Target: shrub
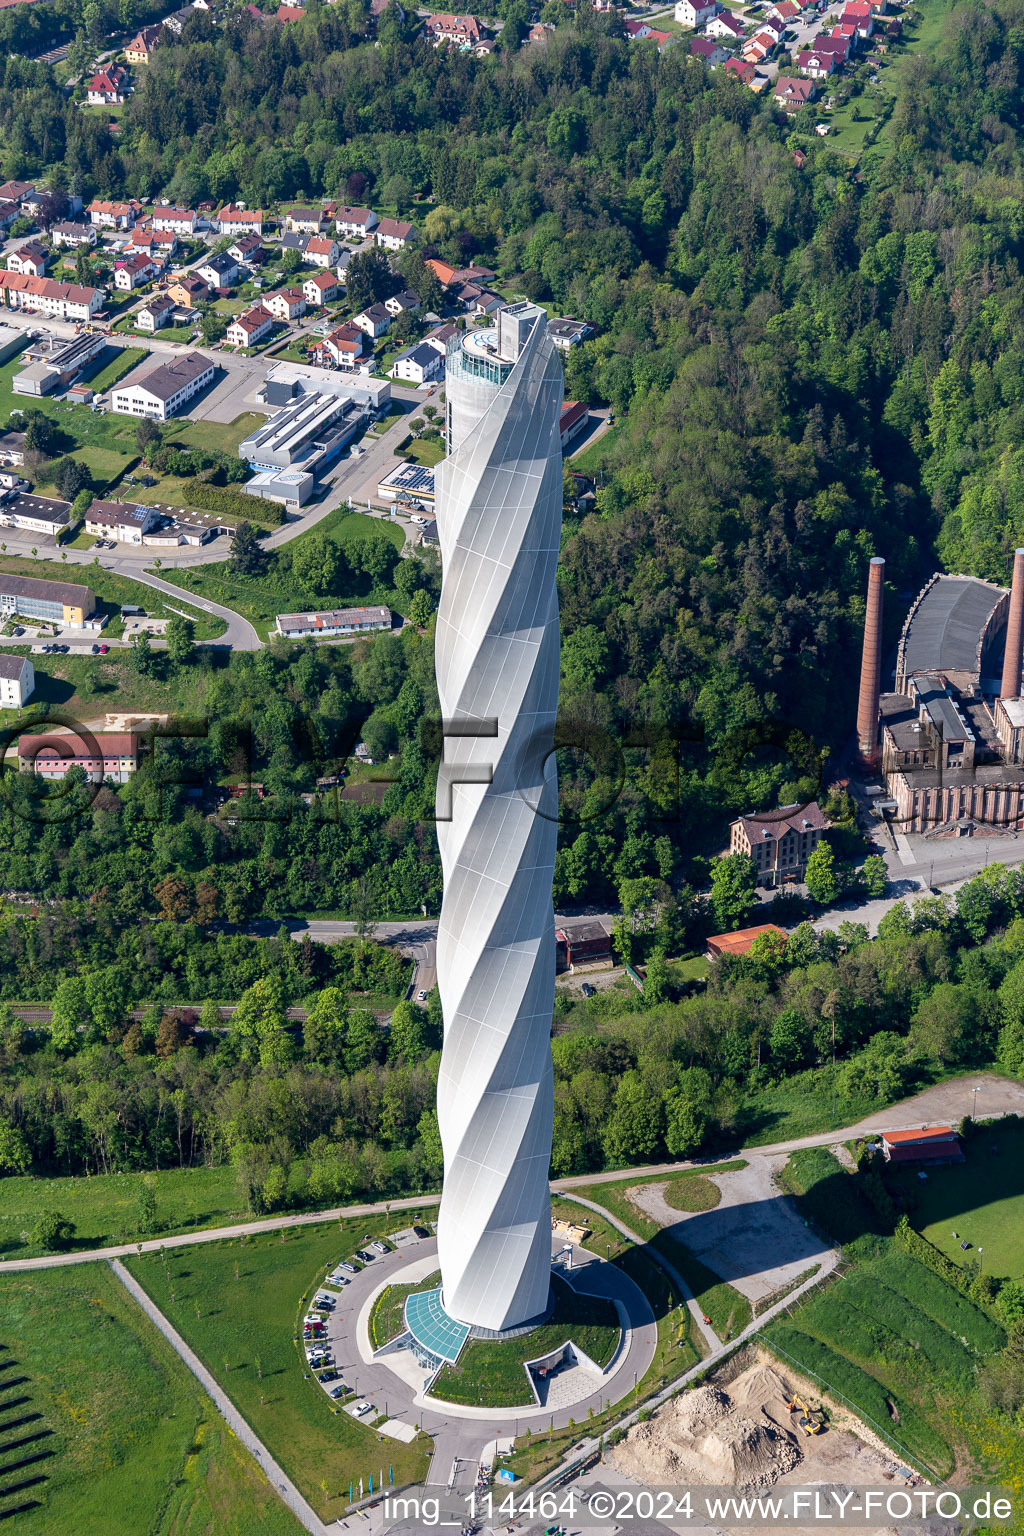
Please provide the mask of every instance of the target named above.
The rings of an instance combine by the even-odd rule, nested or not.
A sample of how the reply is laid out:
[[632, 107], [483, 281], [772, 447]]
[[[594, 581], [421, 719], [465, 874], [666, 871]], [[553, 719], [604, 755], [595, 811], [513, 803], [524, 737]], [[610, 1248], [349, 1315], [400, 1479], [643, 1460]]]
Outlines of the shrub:
[[972, 1277], [913, 1229], [905, 1214], [897, 1224], [894, 1235], [898, 1243], [917, 1260], [929, 1268], [964, 1295], [968, 1295], [972, 1281]]
[[220, 515], [259, 522], [267, 526], [276, 526], [284, 522], [284, 510], [278, 504], [212, 485], [206, 479], [192, 478], [183, 486], [183, 495], [188, 505]]

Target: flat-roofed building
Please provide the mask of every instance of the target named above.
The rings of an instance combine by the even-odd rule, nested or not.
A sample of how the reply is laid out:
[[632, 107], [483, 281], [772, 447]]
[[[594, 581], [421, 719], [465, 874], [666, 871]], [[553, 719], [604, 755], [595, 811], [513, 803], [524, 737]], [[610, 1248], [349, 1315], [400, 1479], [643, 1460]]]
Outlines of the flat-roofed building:
[[238, 453], [255, 471], [273, 471], [299, 469], [316, 473], [333, 461], [356, 433], [370, 421], [370, 413], [366, 407], [350, 399], [314, 391], [296, 395], [271, 417], [255, 429], [239, 446]]
[[34, 667], [29, 657], [14, 654], [0, 653], [0, 707], [21, 709], [34, 691]]
[[390, 381], [362, 375], [355, 376], [342, 374], [333, 369], [280, 361], [268, 369], [263, 386], [256, 396], [271, 406], [284, 406], [299, 394], [316, 392], [350, 400], [367, 407], [371, 414], [376, 417], [383, 413], [391, 402], [392, 392]]
[[598, 921], [584, 921], [573, 923], [566, 923], [555, 929], [556, 953], [556, 968], [559, 972], [570, 971], [581, 965], [597, 964], [612, 959], [612, 942], [610, 932]]
[[81, 768], [91, 782], [98, 783], [108, 779], [120, 783], [126, 782], [138, 766], [139, 754], [139, 738], [134, 733], [104, 732], [78, 734], [71, 732], [56, 731], [48, 734], [26, 734], [18, 738], [18, 765], [21, 772], [35, 773], [47, 780], [62, 780], [72, 767]]
[[384, 605], [367, 607], [278, 615], [275, 626], [278, 633], [288, 638], [304, 638], [335, 635], [353, 635], [390, 630], [392, 623], [391, 610]]
[[94, 500], [85, 514], [85, 533], [102, 539], [112, 538], [118, 542], [139, 545], [143, 544], [143, 536], [156, 526], [162, 515], [154, 507], [126, 502], [106, 500]]
[[157, 368], [142, 378], [116, 388], [112, 391], [112, 407], [115, 413], [166, 421], [212, 381], [217, 371], [217, 365], [198, 352], [188, 352]]
[[87, 586], [25, 577], [2, 571], [0, 575], [0, 619], [13, 614], [29, 619], [61, 624], [73, 628], [85, 628], [96, 607], [94, 594]]
[[434, 473], [431, 468], [410, 462], [399, 464], [378, 483], [378, 494], [387, 500], [414, 502], [426, 508], [433, 508], [435, 499]]
[[24, 493], [0, 504], [0, 526], [13, 528], [55, 537], [68, 527], [71, 504], [66, 501]]

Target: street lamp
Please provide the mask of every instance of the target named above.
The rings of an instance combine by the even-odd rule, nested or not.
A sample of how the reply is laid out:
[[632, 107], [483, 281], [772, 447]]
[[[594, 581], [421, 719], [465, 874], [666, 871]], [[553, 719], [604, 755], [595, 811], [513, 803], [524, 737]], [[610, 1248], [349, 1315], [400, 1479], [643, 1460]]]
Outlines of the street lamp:
[[979, 1085], [975, 1085], [973, 1088], [972, 1117], [973, 1122], [976, 1118], [976, 1106], [977, 1096], [979, 1089]]
[[983, 1247], [978, 1247], [979, 1263], [979, 1276], [983, 1274]]

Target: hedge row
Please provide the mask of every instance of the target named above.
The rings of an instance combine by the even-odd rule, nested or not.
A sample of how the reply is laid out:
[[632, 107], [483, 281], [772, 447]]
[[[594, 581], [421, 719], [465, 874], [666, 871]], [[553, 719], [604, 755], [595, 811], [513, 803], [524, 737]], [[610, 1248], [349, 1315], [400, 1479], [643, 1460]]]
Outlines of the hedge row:
[[896, 1240], [904, 1250], [965, 1296], [969, 1294], [972, 1278], [967, 1272], [945, 1255], [912, 1227], [905, 1214], [897, 1223], [894, 1234]]
[[183, 487], [183, 495], [188, 505], [228, 518], [253, 522], [269, 526], [278, 526], [285, 521], [284, 509], [276, 503], [213, 485], [200, 476], [187, 481]]
[[[795, 1368], [806, 1372], [822, 1384], [824, 1390], [833, 1391], [865, 1417], [869, 1425], [913, 1459], [921, 1462], [931, 1471], [944, 1475], [953, 1463], [949, 1447], [917, 1410], [883, 1390], [881, 1385], [859, 1367], [822, 1342], [787, 1325], [769, 1327], [764, 1337], [769, 1346], [777, 1346], [784, 1360], [788, 1358]], [[890, 1412], [890, 1402], [898, 1415], [898, 1421]]]
[[974, 1358], [960, 1341], [955, 1338], [933, 1319], [917, 1308], [912, 1301], [883, 1284], [877, 1274], [857, 1271], [846, 1278], [838, 1288], [843, 1293], [843, 1299], [870, 1319], [875, 1318], [896, 1336], [918, 1350], [940, 1375], [959, 1385], [972, 1378]]
[[1005, 1342], [1005, 1333], [987, 1314], [906, 1251], [891, 1247], [885, 1258], [870, 1266], [882, 1282], [910, 1297], [915, 1306], [980, 1354], [988, 1354], [999, 1350]]

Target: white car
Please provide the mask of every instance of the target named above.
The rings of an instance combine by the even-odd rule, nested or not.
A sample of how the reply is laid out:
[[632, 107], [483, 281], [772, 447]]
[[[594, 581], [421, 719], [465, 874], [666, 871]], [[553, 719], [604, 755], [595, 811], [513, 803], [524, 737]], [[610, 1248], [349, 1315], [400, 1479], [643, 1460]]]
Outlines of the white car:
[[339, 1271], [335, 1271], [329, 1276], [330, 1283], [339, 1286], [346, 1286], [350, 1283], [348, 1277]]
[[387, 1244], [378, 1240], [371, 1244], [372, 1248], [381, 1254], [386, 1254], [390, 1252]]
[[350, 1262], [345, 1261], [339, 1264], [339, 1269], [350, 1275], [357, 1275], [359, 1271], [358, 1267]]
[[333, 1310], [336, 1304], [334, 1298], [328, 1295], [316, 1295], [314, 1305], [317, 1309]]
[[354, 1406], [353, 1412], [356, 1417], [362, 1418], [373, 1412], [372, 1406], [368, 1401], [362, 1400]]

